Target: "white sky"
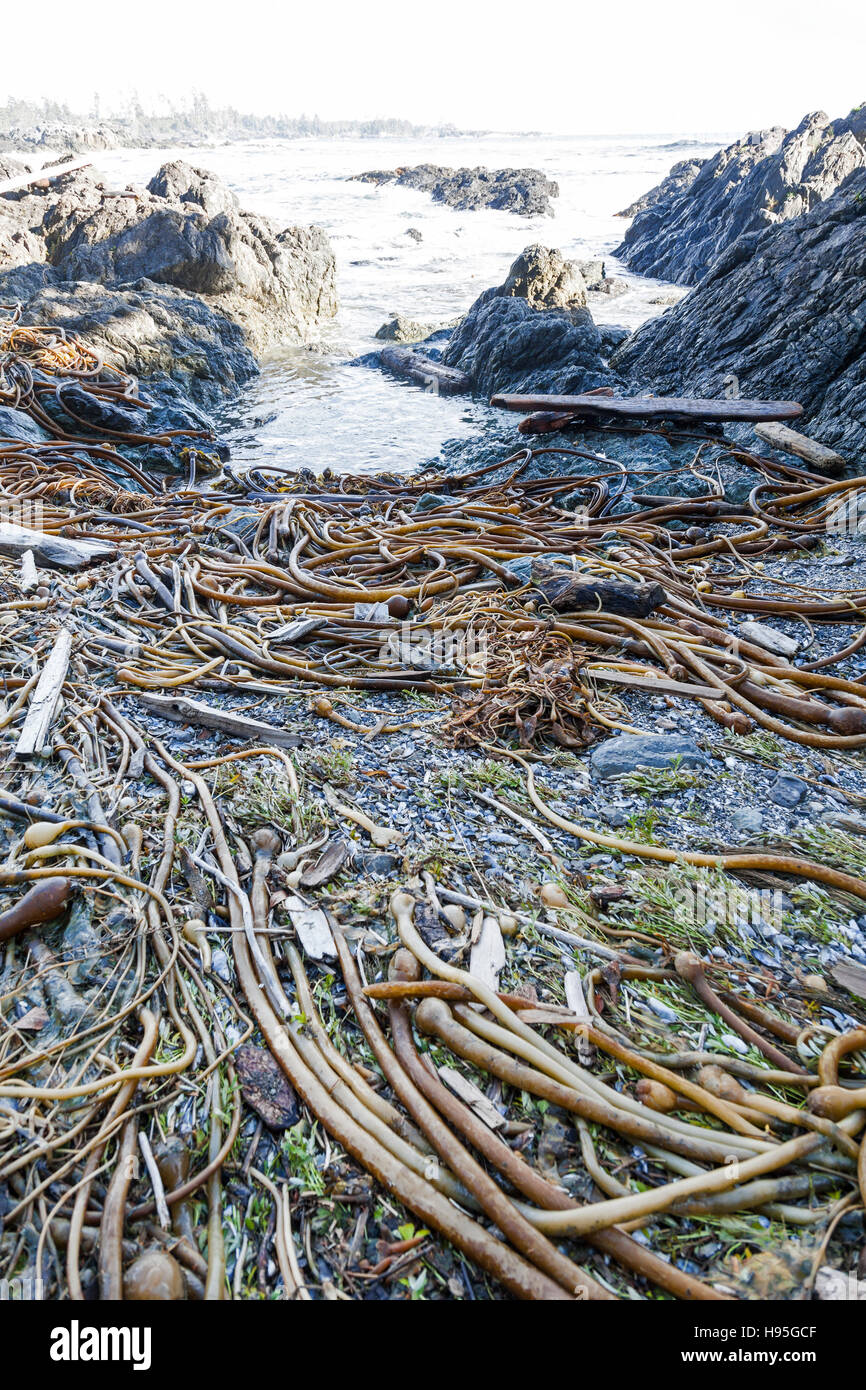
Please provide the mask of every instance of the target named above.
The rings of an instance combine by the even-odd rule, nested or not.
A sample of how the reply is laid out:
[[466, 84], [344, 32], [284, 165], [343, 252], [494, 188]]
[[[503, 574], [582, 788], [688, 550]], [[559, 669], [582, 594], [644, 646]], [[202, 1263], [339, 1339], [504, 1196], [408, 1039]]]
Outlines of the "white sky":
[[591, 7], [576, 0], [483, 0], [282, 0], [89, 0], [82, 6], [43, 0], [37, 5], [5, 5], [0, 27], [0, 98], [54, 96], [86, 111], [98, 89], [105, 108], [136, 89], [146, 107], [163, 93], [177, 101], [198, 88], [213, 102], [251, 111], [318, 114], [324, 118], [396, 116], [420, 122], [452, 122], [462, 128], [562, 132], [737, 132], [772, 124], [794, 125], [810, 109], [838, 117], [866, 99], [866, 3], [862, 0], [718, 0], [713, 4], [675, 0], [597, 0]]

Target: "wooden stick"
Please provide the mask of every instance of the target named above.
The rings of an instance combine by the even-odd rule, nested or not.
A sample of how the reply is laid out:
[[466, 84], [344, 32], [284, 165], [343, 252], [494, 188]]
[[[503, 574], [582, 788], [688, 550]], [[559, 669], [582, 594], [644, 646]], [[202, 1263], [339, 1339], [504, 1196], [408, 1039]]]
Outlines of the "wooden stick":
[[91, 564], [113, 559], [117, 553], [117, 546], [106, 542], [77, 540], [33, 530], [0, 521], [0, 554], [18, 559], [30, 550], [36, 563], [62, 569], [79, 570]]
[[299, 735], [280, 727], [226, 712], [189, 698], [174, 696], [164, 696], [148, 693], [138, 693], [135, 697], [153, 713], [163, 718], [221, 731], [240, 739], [250, 739], [280, 747], [297, 747], [306, 741]]
[[92, 160], [82, 158], [59, 165], [44, 166], [41, 170], [14, 176], [0, 182], [0, 195], [43, 184], [47, 186], [68, 174], [92, 166]]
[[757, 436], [776, 450], [801, 458], [814, 468], [828, 473], [838, 473], [846, 468], [846, 460], [834, 450], [798, 432], [778, 423], [756, 424], [754, 431]]
[[538, 410], [572, 415], [634, 418], [685, 417], [709, 421], [769, 421], [795, 419], [803, 413], [803, 407], [796, 402], [731, 399], [715, 399], [660, 397], [609, 398], [591, 395], [519, 395], [506, 393], [493, 395], [490, 405], [527, 414]]
[[68, 667], [73, 639], [71, 631], [64, 628], [60, 632], [34, 691], [24, 725], [15, 750], [16, 758], [26, 758], [41, 752], [55, 714]]

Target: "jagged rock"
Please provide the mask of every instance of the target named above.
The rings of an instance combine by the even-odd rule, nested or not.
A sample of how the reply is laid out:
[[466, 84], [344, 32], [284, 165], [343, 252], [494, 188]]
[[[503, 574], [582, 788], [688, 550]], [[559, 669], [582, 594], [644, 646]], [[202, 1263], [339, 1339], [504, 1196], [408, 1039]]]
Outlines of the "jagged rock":
[[47, 258], [61, 280], [92, 280], [111, 285], [146, 279], [203, 295], [216, 302], [215, 307], [240, 322], [253, 349], [260, 352], [281, 340], [302, 341], [325, 319], [336, 313], [335, 260], [326, 234], [319, 227], [290, 227], [281, 232], [265, 219], [241, 210], [234, 194], [213, 175], [177, 161], [164, 166], [138, 197], [107, 197], [92, 177], [76, 177], [47, 209], [42, 224]]
[[674, 177], [677, 165], [663, 184], [646, 195], [649, 203], [637, 213], [616, 255], [635, 271], [694, 286], [720, 256], [740, 237], [801, 216], [829, 198], [853, 171], [866, 167], [866, 105], [854, 109], [847, 118], [830, 122], [823, 112], [808, 114], [795, 130], [787, 134], [780, 128], [754, 132], [705, 161], [694, 177]]
[[611, 374], [602, 360], [600, 335], [587, 309], [565, 312], [558, 310], [539, 311], [530, 307], [526, 300], [501, 297], [495, 289], [480, 296], [455, 331], [443, 353], [443, 362], [468, 374], [475, 388], [489, 395], [501, 391], [575, 393], [610, 383]]
[[44, 244], [37, 234], [30, 229], [25, 213], [20, 203], [0, 197], [0, 269], [45, 261], [45, 251]]
[[866, 169], [853, 172], [831, 198], [795, 220], [742, 235], [717, 259], [708, 275], [679, 305], [642, 326], [611, 358], [611, 365], [636, 385], [663, 394], [689, 394], [711, 397], [733, 390], [746, 397], [799, 400], [805, 410], [798, 429], [854, 460], [866, 447]]
[[290, 227], [280, 232], [267, 221], [240, 209], [236, 196], [215, 176], [178, 161], [163, 166], [146, 189], [131, 190], [132, 196], [107, 195], [94, 174], [82, 170], [49, 197], [28, 195], [13, 203], [0, 198], [0, 302], [21, 301], [24, 323], [54, 323], [82, 336], [112, 364], [137, 377], [148, 378], [148, 394], [158, 407], [148, 415], [146, 429], [209, 428], [208, 411], [257, 373], [255, 354], [277, 343], [305, 341], [336, 310], [335, 261], [327, 236], [319, 227]]
[[559, 252], [536, 245], [526, 248], [513, 264], [503, 285], [485, 290], [457, 326], [443, 353], [443, 363], [468, 373], [476, 389], [491, 394], [498, 391], [536, 391], [575, 392], [606, 384], [611, 376], [602, 360], [601, 337], [585, 304], [584, 280], [574, 263], [564, 261]]
[[704, 161], [696, 159], [686, 159], [675, 164], [661, 183], [657, 185], [616, 215], [623, 218], [633, 218], [639, 213], [660, 203], [665, 203], [688, 188], [700, 171]]
[[559, 186], [537, 170], [528, 168], [492, 170], [482, 167], [453, 169], [431, 164], [387, 171], [375, 170], [352, 176], [355, 180], [378, 185], [390, 183], [430, 193], [434, 200], [461, 211], [490, 208], [512, 212], [525, 216], [536, 216], [553, 212], [550, 200], [559, 195]]
[[639, 767], [658, 768], [684, 767], [689, 768], [706, 766], [707, 760], [690, 736], [675, 734], [657, 734], [635, 735], [624, 734], [609, 739], [594, 748], [590, 756], [592, 771], [597, 778], [606, 779], [634, 771]]
[[559, 251], [536, 244], [526, 247], [512, 264], [507, 277], [499, 291], [501, 295], [524, 299], [534, 309], [564, 308], [568, 309], [585, 307], [587, 285], [576, 262], [565, 260]]

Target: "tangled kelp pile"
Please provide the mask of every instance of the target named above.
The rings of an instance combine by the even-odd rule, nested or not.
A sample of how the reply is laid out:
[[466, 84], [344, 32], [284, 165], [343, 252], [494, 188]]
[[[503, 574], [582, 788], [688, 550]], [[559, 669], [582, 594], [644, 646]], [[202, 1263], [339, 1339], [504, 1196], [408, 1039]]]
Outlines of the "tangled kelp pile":
[[[525, 1298], [732, 1297], [743, 1291], [731, 1269], [696, 1273], [652, 1252], [652, 1226], [753, 1212], [818, 1234], [802, 1287], [809, 1289], [837, 1224], [866, 1197], [862, 1124], [864, 1031], [816, 1020], [814, 983], [798, 991], [689, 949], [689, 935], [615, 922], [574, 885], [546, 884], [539, 903], [454, 891], [443, 871], [395, 859], [396, 891], [351, 885], [346, 824], [384, 850], [404, 841], [344, 791], [319, 729], [387, 737], [424, 713], [446, 743], [480, 750], [506, 768], [521, 800], [490, 798], [560, 865], [551, 833], [679, 871], [747, 874], [752, 882], [815, 882], [846, 905], [866, 898], [861, 873], [789, 850], [688, 851], [596, 831], [549, 801], [536, 770], [629, 725], [628, 692], [649, 690], [693, 701], [727, 731], [765, 733], [847, 757], [866, 744], [866, 696], [861, 682], [825, 673], [862, 643], [866, 593], [785, 591], [761, 580], [764, 557], [812, 543], [858, 499], [858, 480], [832, 482], [715, 440], [756, 477], [747, 502], [728, 502], [696, 436], [692, 473], [707, 479], [704, 497], [645, 497], [638, 511], [615, 517], [624, 470], [586, 449], [523, 450], [500, 467], [454, 477], [342, 479], [227, 467], [206, 493], [193, 488], [198, 441], [184, 486], [162, 486], [147, 469], [148, 449], [168, 442], [127, 426], [142, 404], [133, 384], [62, 333], [21, 327], [9, 316], [0, 368], [2, 402], [31, 417], [52, 439], [0, 441], [0, 528], [3, 715], [0, 1103], [0, 1275], [40, 1277], [53, 1297], [154, 1298], [251, 1296], [354, 1296], [420, 1258], [429, 1232], [402, 1225], [375, 1262], [360, 1259], [362, 1223], [318, 1277], [309, 1221], [295, 1246], [298, 1184], [322, 1195], [324, 1178], [299, 1139], [297, 1096], [341, 1152], [327, 1155], [331, 1201], [371, 1204], [354, 1165], [509, 1293]], [[676, 992], [708, 1029], [719, 1018], [744, 1050], [655, 1045], [629, 1003], [631, 986], [649, 981]], [[853, 627], [841, 649], [799, 666], [730, 630], [728, 619], [743, 611]], [[565, 980], [565, 1004], [536, 996], [534, 959], [519, 946], [538, 930], [574, 950], [585, 971]], [[584, 1184], [572, 1192], [544, 1160], [553, 1113], [576, 1124]], [[257, 699], [310, 691], [306, 732], [250, 717]], [[341, 712], [347, 691], [387, 699], [370, 726]], [[262, 768], [256, 802], [242, 799], [231, 775], [251, 761]], [[157, 718], [192, 725], [195, 751], [155, 731]], [[237, 1240], [224, 1210], [237, 1188], [249, 1193]], [[574, 460], [565, 474], [533, 476], [544, 455]], [[295, 1137], [268, 1151], [262, 1129]], [[836, 1017], [862, 1013], [852, 994]]]

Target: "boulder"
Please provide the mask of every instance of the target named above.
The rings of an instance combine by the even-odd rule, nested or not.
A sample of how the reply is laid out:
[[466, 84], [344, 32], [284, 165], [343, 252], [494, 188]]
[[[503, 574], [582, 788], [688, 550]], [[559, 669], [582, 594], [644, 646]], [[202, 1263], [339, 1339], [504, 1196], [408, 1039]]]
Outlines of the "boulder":
[[663, 183], [647, 195], [615, 255], [635, 271], [687, 285], [697, 284], [717, 259], [743, 234], [754, 233], [801, 216], [832, 196], [850, 174], [866, 166], [866, 105], [854, 109], [846, 119], [830, 121], [823, 112], [811, 113], [789, 134], [780, 128], [754, 132], [706, 160], [694, 175], [677, 164]]
[[411, 343], [421, 341], [440, 328], [440, 325], [423, 324], [400, 314], [395, 314], [391, 318], [381, 325], [374, 335], [378, 340], [390, 341], [400, 343]]
[[587, 309], [567, 312], [534, 310], [524, 299], [502, 298], [494, 291], [488, 291], [478, 299], [456, 329], [443, 353], [443, 363], [468, 374], [475, 389], [489, 395], [499, 392], [547, 392], [573, 394], [609, 384], [613, 377], [602, 360], [600, 335]]
[[798, 429], [853, 460], [866, 450], [866, 168], [850, 174], [834, 195], [798, 218], [743, 234], [718, 258], [699, 286], [676, 306], [644, 325], [612, 355], [611, 365], [638, 387], [663, 395], [688, 394], [713, 398], [732, 391], [746, 397], [799, 400], [805, 411]]
[[559, 251], [536, 244], [527, 247], [513, 263], [506, 279], [499, 291], [502, 295], [524, 299], [532, 307], [538, 309], [564, 308], [568, 309], [585, 307], [587, 285], [577, 263], [565, 260]]
[[600, 335], [585, 304], [585, 282], [575, 263], [564, 260], [558, 251], [532, 244], [515, 260], [503, 284], [483, 292], [458, 324], [443, 353], [443, 363], [468, 373], [476, 389], [491, 394], [500, 391], [528, 391], [577, 392], [608, 384], [611, 376], [603, 361]]
[[592, 773], [603, 780], [634, 771], [639, 768], [705, 767], [708, 761], [690, 736], [676, 734], [651, 734], [639, 735], [623, 734], [609, 739], [593, 748], [590, 758]]
[[524, 216], [552, 214], [551, 199], [559, 196], [559, 186], [539, 171], [531, 168], [491, 170], [481, 167], [453, 169], [431, 164], [423, 164], [416, 167], [368, 171], [352, 177], [356, 180], [380, 186], [389, 183], [430, 193], [434, 200], [461, 211], [489, 208], [511, 212]]

